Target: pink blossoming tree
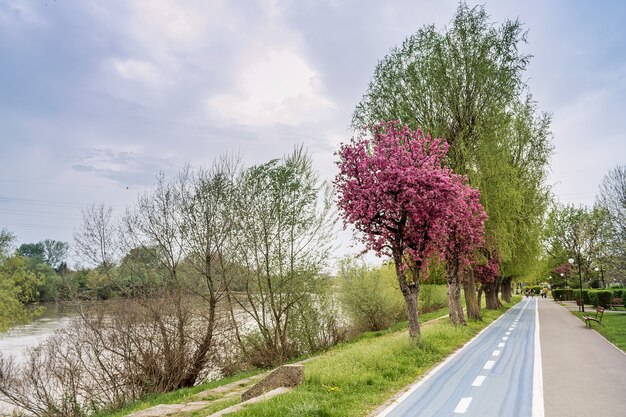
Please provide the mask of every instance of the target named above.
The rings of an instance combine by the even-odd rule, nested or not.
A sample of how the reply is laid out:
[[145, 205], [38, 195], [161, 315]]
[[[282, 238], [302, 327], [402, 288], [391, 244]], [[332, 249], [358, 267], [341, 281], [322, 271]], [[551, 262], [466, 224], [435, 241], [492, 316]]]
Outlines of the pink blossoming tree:
[[486, 257], [486, 264], [478, 264], [474, 266], [474, 273], [477, 280], [482, 286], [482, 290], [485, 294], [486, 304], [486, 309], [497, 309], [501, 307], [501, 304], [498, 298], [498, 281], [500, 277], [500, 262], [498, 254], [483, 247]]
[[454, 211], [465, 204], [458, 200], [466, 197], [462, 190], [466, 187], [464, 179], [443, 166], [443, 160], [449, 147], [446, 142], [401, 125], [397, 122], [383, 122], [371, 128], [372, 137], [354, 139], [340, 148], [338, 166], [340, 171], [334, 182], [338, 191], [338, 206], [346, 224], [353, 224], [367, 248], [373, 250], [380, 256], [388, 256], [393, 259], [400, 288], [404, 297], [409, 321], [409, 334], [413, 338], [420, 336], [418, 301], [420, 278], [430, 256], [443, 253], [450, 233], [450, 221], [455, 218]]
[[467, 179], [457, 176], [452, 178], [456, 189], [454, 197], [448, 202], [450, 206], [449, 217], [446, 222], [448, 231], [445, 241], [443, 253], [445, 260], [448, 289], [448, 297], [450, 318], [453, 324], [466, 324], [463, 312], [460, 293], [463, 275], [474, 263], [476, 249], [484, 243], [484, 224], [487, 217], [486, 213], [480, 202], [480, 192], [467, 184]]

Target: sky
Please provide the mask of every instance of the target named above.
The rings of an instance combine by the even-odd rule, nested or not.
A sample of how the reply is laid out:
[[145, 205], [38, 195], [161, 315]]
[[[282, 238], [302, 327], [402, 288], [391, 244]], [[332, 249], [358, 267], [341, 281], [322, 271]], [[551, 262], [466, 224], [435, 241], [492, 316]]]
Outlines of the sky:
[[[74, 0], [0, 0], [0, 226], [16, 235], [18, 244], [52, 239], [70, 242], [81, 221], [81, 209], [100, 201], [120, 211], [134, 202], [139, 193], [152, 187], [159, 170], [173, 176], [186, 162], [200, 167], [227, 153], [241, 156], [247, 165], [262, 163], [290, 152], [296, 145], [306, 146], [322, 178], [332, 179], [336, 171], [333, 152], [352, 135], [349, 125], [353, 109], [365, 92], [376, 64], [390, 49], [428, 23], [442, 30], [450, 21], [458, 5], [457, 1], [269, 0], [232, 1], [184, 0], [109, 0], [105, 2]], [[626, 3], [615, 1], [554, 0], [543, 1], [481, 0], [494, 23], [518, 18], [529, 32], [521, 51], [534, 55], [524, 76], [540, 110], [551, 113], [554, 150], [549, 181], [558, 202], [592, 205], [602, 178], [609, 169], [626, 161]], [[349, 253], [348, 238], [343, 237], [341, 253]]]

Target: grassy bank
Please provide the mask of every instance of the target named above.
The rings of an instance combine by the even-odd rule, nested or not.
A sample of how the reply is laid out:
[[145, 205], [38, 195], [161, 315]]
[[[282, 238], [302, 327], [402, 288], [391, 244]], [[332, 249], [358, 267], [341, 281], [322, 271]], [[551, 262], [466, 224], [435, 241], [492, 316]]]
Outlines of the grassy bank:
[[469, 340], [508, 309], [512, 303], [497, 311], [484, 311], [484, 322], [472, 322], [466, 327], [454, 327], [445, 320], [437, 321], [424, 326], [421, 340], [416, 343], [410, 341], [405, 331], [390, 332], [379, 336], [372, 335], [363, 338], [357, 342], [344, 345], [314, 359], [305, 365], [306, 382], [292, 392], [260, 404], [250, 406], [232, 416], [297, 416], [302, 417], [363, 416], [375, 409], [399, 390], [412, 382]]
[[[592, 321], [592, 328], [597, 331], [622, 350], [626, 352], [626, 314], [622, 313], [615, 313], [605, 312], [602, 319], [602, 324], [606, 325], [603, 327]], [[583, 314], [594, 316], [596, 311], [592, 309], [592, 310], [585, 312], [587, 313], [575, 312], [573, 313], [583, 321], [582, 318]]]
[[[397, 324], [386, 330], [365, 333], [353, 340], [339, 345], [320, 355], [312, 358], [305, 366], [306, 382], [292, 392], [275, 398], [266, 402], [248, 407], [232, 416], [363, 416], [377, 407], [399, 390], [412, 382], [465, 343], [519, 300], [518, 296], [513, 303], [498, 311], [483, 310], [484, 322], [470, 322], [467, 327], [455, 327], [449, 324], [447, 319], [432, 320], [447, 315], [447, 308], [421, 315], [420, 320], [424, 323], [422, 339], [416, 343], [411, 342], [406, 331], [406, 322]], [[160, 404], [184, 403], [197, 393], [241, 379], [262, 371], [258, 370], [237, 375], [217, 381], [165, 394], [151, 396], [140, 402], [135, 403], [115, 412], [101, 413], [96, 417], [119, 417]]]
[[218, 387], [233, 382], [258, 374], [265, 370], [256, 369], [250, 371], [244, 372], [228, 377], [216, 381], [208, 382], [190, 388], [186, 388], [163, 394], [154, 394], [147, 397], [144, 400], [133, 403], [113, 412], [109, 411], [102, 411], [93, 417], [122, 417], [137, 411], [143, 410], [161, 404], [175, 404], [187, 402], [189, 398], [203, 391]]

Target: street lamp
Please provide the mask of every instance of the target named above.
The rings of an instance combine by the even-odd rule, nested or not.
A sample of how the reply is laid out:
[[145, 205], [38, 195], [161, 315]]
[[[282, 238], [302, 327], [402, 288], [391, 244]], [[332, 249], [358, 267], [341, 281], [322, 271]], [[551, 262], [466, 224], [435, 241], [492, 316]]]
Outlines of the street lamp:
[[[585, 313], [584, 306], [583, 296], [582, 289], [583, 291], [582, 284], [582, 278], [580, 266], [580, 262], [578, 262], [578, 271], [580, 283], [580, 299], [581, 311]], [[574, 259], [569, 257], [568, 262], [571, 265], [575, 264], [574, 263]]]
[[604, 288], [606, 287], [603, 275], [603, 270], [601, 266], [599, 267], [595, 267], [594, 270], [596, 272], [600, 271], [601, 276], [602, 288]]

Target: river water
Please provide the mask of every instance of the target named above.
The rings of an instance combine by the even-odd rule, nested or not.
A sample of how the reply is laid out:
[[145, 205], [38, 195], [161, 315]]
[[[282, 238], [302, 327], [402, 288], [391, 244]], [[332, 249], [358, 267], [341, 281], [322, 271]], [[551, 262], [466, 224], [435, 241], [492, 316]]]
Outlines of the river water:
[[28, 324], [13, 327], [7, 333], [0, 333], [0, 352], [5, 356], [13, 356], [17, 362], [23, 361], [27, 349], [36, 346], [54, 333], [59, 329], [69, 324], [72, 318], [78, 316], [72, 307], [52, 303], [41, 304], [45, 309], [43, 314]]

